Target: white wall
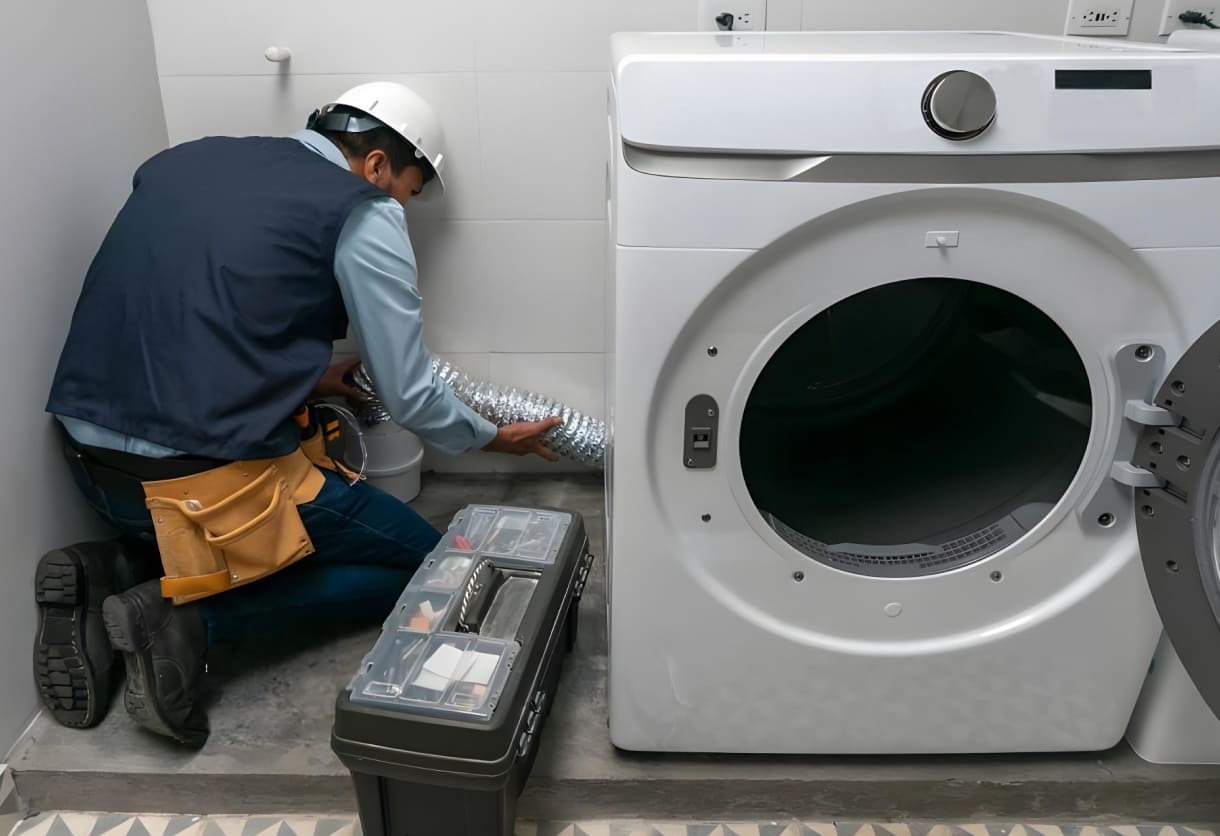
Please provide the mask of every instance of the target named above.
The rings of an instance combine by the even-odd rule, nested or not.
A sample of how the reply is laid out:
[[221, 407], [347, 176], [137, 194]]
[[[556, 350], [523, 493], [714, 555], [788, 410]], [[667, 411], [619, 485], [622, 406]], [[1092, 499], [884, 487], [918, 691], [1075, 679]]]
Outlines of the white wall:
[[[609, 33], [621, 30], [680, 30], [694, 28], [698, 0], [362, 0], [340, 7], [329, 0], [214, 0], [208, 3], [149, 0], [170, 138], [173, 143], [212, 133], [285, 133], [299, 128], [310, 111], [357, 82], [383, 77], [401, 79], [435, 102], [452, 142], [452, 189], [442, 205], [410, 207], [408, 218], [420, 261], [428, 338], [431, 348], [503, 383], [543, 390], [595, 414], [602, 411], [605, 113]], [[1068, 0], [1022, 0], [1008, 4], [979, 0], [769, 0], [769, 16], [774, 28], [998, 28], [1060, 34], [1066, 17]], [[501, 457], [474, 456], [458, 460], [434, 457], [430, 464], [441, 469], [486, 470], [530, 465]], [[1152, 36], [1161, 0], [1137, 0], [1135, 36]], [[295, 56], [286, 68], [264, 61], [263, 50], [271, 44], [291, 48]]]
[[71, 486], [43, 407], [82, 278], [111, 220], [128, 192], [134, 167], [165, 144], [166, 136], [157, 85], [147, 11], [143, 0], [109, 0], [105, 3], [82, 3], [77, 0], [8, 0], [0, 33], [0, 77], [5, 78], [4, 127], [0, 132], [0, 289], [0, 377], [7, 393], [0, 454], [0, 672], [0, 755], [9, 747], [37, 705], [29, 661], [36, 619], [31, 587], [34, 566], [43, 552], [100, 533], [100, 526]]
[[[1067, 15], [1069, 0], [1022, 0], [1010, 4], [991, 0], [871, 0], [867, 3], [848, 0], [795, 0], [801, 4], [800, 27], [804, 29], [986, 29], [1030, 32], [1057, 35], [1062, 34]], [[1137, 40], [1155, 41], [1163, 0], [1135, 0], [1130, 37]]]

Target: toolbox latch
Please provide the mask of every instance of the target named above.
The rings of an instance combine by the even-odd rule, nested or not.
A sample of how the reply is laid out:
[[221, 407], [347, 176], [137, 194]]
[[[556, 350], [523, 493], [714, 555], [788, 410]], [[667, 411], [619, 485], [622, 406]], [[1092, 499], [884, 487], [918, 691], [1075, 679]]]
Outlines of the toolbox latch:
[[584, 590], [595, 558], [592, 553], [586, 551], [579, 569], [579, 573], [573, 588], [573, 601], [580, 601]]
[[519, 756], [523, 758], [527, 755], [539, 731], [546, 709], [548, 694], [540, 688], [532, 696], [527, 709], [525, 722], [519, 742], [518, 749]]

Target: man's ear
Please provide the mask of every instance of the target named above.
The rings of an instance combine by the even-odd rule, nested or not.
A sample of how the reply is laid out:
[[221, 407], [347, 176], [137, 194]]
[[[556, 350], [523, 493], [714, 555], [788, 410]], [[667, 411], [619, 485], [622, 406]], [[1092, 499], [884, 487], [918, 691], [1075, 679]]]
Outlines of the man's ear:
[[388, 184], [391, 173], [390, 161], [384, 151], [377, 149], [367, 154], [363, 162], [363, 176], [371, 183], [379, 187], [384, 187]]

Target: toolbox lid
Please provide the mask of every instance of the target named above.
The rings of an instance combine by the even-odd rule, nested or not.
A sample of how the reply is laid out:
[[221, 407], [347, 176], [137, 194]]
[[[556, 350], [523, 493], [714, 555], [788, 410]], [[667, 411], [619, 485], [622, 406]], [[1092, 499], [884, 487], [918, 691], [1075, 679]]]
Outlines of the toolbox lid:
[[494, 711], [519, 648], [515, 643], [478, 637], [470, 634], [444, 632], [428, 634], [396, 630], [385, 633], [363, 663], [362, 670], [353, 680], [351, 686], [352, 700], [408, 713], [455, 715], [468, 719], [488, 719]]
[[455, 517], [441, 545], [458, 552], [465, 551], [491, 557], [505, 557], [551, 565], [555, 560], [572, 520], [571, 515], [563, 512], [489, 506], [470, 506]]
[[545, 568], [555, 563], [573, 518], [564, 512], [472, 505], [456, 515], [448, 531], [414, 576], [383, 625], [382, 633], [349, 685], [352, 701], [407, 714], [489, 722], [500, 700], [521, 645], [520, 629]]

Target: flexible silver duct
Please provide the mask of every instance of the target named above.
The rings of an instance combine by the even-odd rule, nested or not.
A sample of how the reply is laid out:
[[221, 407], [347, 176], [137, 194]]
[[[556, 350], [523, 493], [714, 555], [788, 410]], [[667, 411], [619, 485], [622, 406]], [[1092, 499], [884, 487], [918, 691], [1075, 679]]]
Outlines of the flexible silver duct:
[[[486, 419], [500, 427], [513, 423], [538, 421], [553, 417], [560, 417], [564, 422], [547, 434], [543, 442], [549, 449], [571, 460], [599, 469], [604, 466], [606, 427], [604, 422], [540, 394], [503, 387], [473, 378], [451, 363], [434, 358], [432, 371], [454, 390], [458, 398]], [[362, 365], [353, 372], [353, 385], [369, 399], [358, 411], [359, 420], [367, 426], [373, 426], [393, 419], [378, 397], [371, 377]]]

